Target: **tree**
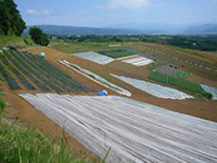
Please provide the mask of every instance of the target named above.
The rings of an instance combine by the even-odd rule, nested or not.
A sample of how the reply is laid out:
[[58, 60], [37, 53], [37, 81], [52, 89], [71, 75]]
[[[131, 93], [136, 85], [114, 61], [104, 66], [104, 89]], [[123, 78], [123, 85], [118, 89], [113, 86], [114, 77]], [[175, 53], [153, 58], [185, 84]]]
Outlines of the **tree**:
[[47, 35], [44, 33], [43, 32], [40, 28], [36, 27], [30, 27], [29, 33], [32, 38], [32, 39], [35, 43], [43, 46], [47, 46], [49, 43], [49, 41]]
[[22, 18], [19, 12], [16, 8], [17, 8], [17, 6], [14, 2], [13, 0], [0, 0], [0, 35], [14, 35], [21, 36], [23, 32], [23, 31], [26, 27], [25, 23]]

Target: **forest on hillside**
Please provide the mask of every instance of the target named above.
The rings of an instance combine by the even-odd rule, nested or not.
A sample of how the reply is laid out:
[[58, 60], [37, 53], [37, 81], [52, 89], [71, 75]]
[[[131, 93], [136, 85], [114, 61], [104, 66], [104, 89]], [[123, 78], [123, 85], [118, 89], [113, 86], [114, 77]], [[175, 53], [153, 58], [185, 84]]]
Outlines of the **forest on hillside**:
[[94, 42], [98, 43], [103, 42], [140, 42], [155, 43], [169, 46], [173, 46], [180, 47], [186, 49], [190, 49], [204, 51], [210, 51], [214, 52], [217, 51], [217, 37], [216, 35], [198, 36], [183, 36], [179, 35], [175, 36], [169, 35], [117, 35], [119, 36], [105, 35], [102, 36], [98, 35], [57, 35], [48, 35], [49, 39], [64, 40], [62, 41], [69, 42], [76, 42], [80, 43], [84, 42], [85, 43]]
[[21, 36], [23, 32], [23, 31], [26, 27], [25, 23], [21, 16], [19, 11], [17, 10], [17, 6], [14, 2], [13, 0], [0, 0], [0, 35], [12, 35]]

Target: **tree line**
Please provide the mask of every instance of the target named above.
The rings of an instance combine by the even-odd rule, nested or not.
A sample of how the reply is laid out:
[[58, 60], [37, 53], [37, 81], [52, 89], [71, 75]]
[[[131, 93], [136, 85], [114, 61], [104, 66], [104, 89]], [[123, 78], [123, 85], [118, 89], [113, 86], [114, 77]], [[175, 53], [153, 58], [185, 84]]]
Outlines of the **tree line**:
[[[22, 18], [19, 11], [17, 9], [17, 4], [15, 4], [13, 0], [0, 0], [0, 35], [13, 35], [20, 36], [22, 35], [25, 28], [26, 28], [26, 24]], [[40, 45], [47, 46], [49, 43], [49, 41], [46, 34], [39, 28], [35, 27], [31, 27], [29, 33], [31, 37], [35, 43]]]
[[180, 47], [186, 49], [191, 49], [203, 51], [217, 51], [217, 35], [199, 36], [184, 36], [178, 35], [176, 36], [168, 35], [120, 35], [116, 36], [108, 35], [79, 35], [48, 35], [49, 39], [53, 39], [54, 38], [58, 40], [62, 40], [66, 42], [72, 42], [85, 43], [94, 42], [98, 43], [103, 42], [142, 42], [155, 43], [169, 46], [173, 46]]
[[23, 31], [26, 27], [25, 23], [21, 16], [19, 12], [16, 8], [17, 8], [17, 6], [14, 2], [13, 0], [0, 0], [0, 35], [12, 35], [21, 36], [23, 32]]

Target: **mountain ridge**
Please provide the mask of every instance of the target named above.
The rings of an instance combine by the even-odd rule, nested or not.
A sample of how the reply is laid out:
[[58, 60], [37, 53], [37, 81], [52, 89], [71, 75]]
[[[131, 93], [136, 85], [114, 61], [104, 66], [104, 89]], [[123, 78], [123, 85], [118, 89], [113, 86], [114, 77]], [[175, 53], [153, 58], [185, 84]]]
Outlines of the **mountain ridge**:
[[[196, 24], [191, 26], [187, 25], [168, 24], [152, 23], [143, 24], [133, 23], [127, 23], [123, 24], [111, 25], [109, 26], [100, 28], [98, 27], [79, 27], [75, 26], [55, 25], [34, 25], [37, 27], [41, 28], [46, 34], [65, 35], [92, 35], [90, 34], [99, 35], [140, 35], [144, 34], [149, 35], [164, 35], [162, 34], [169, 35], [200, 35], [213, 34], [217, 34], [217, 23], [215, 24], [208, 23], [206, 24]], [[28, 35], [28, 32], [31, 26], [28, 26], [24, 31], [24, 35]]]

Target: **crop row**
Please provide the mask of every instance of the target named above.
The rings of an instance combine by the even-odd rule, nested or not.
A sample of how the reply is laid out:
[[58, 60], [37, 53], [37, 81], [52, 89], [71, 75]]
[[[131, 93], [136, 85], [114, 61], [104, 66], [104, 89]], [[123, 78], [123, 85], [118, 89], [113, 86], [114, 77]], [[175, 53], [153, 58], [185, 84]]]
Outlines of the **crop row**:
[[66, 80], [71, 82], [71, 84], [73, 84], [79, 87], [80, 88], [81, 88], [88, 92], [97, 92], [97, 91], [87, 86], [82, 83], [81, 83], [74, 79], [70, 76], [54, 66], [52, 64], [45, 60], [40, 57], [41, 56], [30, 54], [32, 53], [28, 53], [32, 56], [34, 56], [44, 64], [42, 65], [46, 65], [49, 69], [51, 71], [55, 73]]
[[53, 77], [60, 81], [66, 85], [77, 91], [83, 92], [83, 90], [84, 92], [83, 87], [80, 86], [67, 79], [63, 76], [60, 73], [59, 75], [56, 71], [55, 72], [53, 68], [51, 68], [47, 65], [43, 63], [43, 62], [33, 55], [28, 53], [23, 52], [24, 56], [25, 56], [30, 60], [32, 61], [39, 67], [44, 71], [49, 74]]
[[62, 89], [64, 89], [70, 92], [71, 92], [75, 93], [76, 92], [67, 86], [69, 85], [66, 85], [62, 84], [62, 81], [50, 72], [48, 71], [49, 72], [44, 71], [43, 65], [42, 67], [38, 62], [31, 59], [28, 59], [18, 51], [16, 51], [16, 55], [17, 53], [21, 59], [22, 59], [32, 67], [38, 72], [47, 78], [54, 83], [59, 86], [59, 87], [55, 87], [57, 86], [54, 87], [54, 84], [52, 87], [58, 91], [63, 93], [66, 91], [64, 91], [59, 88], [60, 87], [62, 87]]
[[[15, 51], [10, 50], [10, 52], [14, 57], [15, 58], [27, 69], [36, 76], [40, 79], [45, 83], [57, 91], [63, 93], [65, 93], [65, 91], [64, 91], [54, 84], [51, 81], [53, 81], [55, 80], [52, 78], [51, 78], [45, 74], [36, 66], [35, 70], [27, 64], [31, 64], [30, 65], [32, 64], [23, 58], [21, 58], [17, 55], [18, 54], [13, 52]], [[50, 81], [46, 79], [44, 76], [45, 76], [51, 80]], [[41, 73], [44, 75], [39, 74]]]
[[11, 54], [10, 55], [7, 51], [3, 51], [3, 52], [12, 63], [22, 72], [27, 76], [37, 85], [45, 91], [47, 92], [51, 92], [51, 91], [46, 85], [42, 83], [38, 80], [31, 74], [32, 72], [31, 73], [26, 69], [18, 62], [13, 58]]
[[0, 58], [7, 67], [9, 69], [15, 74], [26, 87], [30, 90], [36, 90], [36, 88], [24, 77], [26, 76], [24, 76], [20, 73], [21, 72], [17, 70], [14, 66], [10, 64], [5, 56], [0, 53]]
[[109, 57], [116, 58], [126, 57], [127, 56], [134, 55], [135, 53], [129, 51], [123, 50], [115, 50], [111, 51], [103, 51], [98, 53], [105, 55]]
[[11, 74], [8, 72], [4, 66], [0, 64], [0, 70], [3, 76], [13, 91], [14, 90], [21, 90], [22, 89], [18, 84]]
[[148, 78], [153, 80], [167, 84], [168, 84], [182, 88], [186, 90], [188, 90], [198, 94], [204, 95], [206, 92], [201, 86], [200, 84], [195, 83], [182, 79], [177, 79], [168, 75], [163, 74], [158, 72], [153, 72], [153, 71], [149, 74]]
[[164, 66], [162, 67], [157, 68], [153, 71], [157, 72], [167, 75], [171, 76], [178, 79], [186, 79], [186, 78], [191, 76], [193, 74], [188, 72], [173, 67], [168, 66]]

